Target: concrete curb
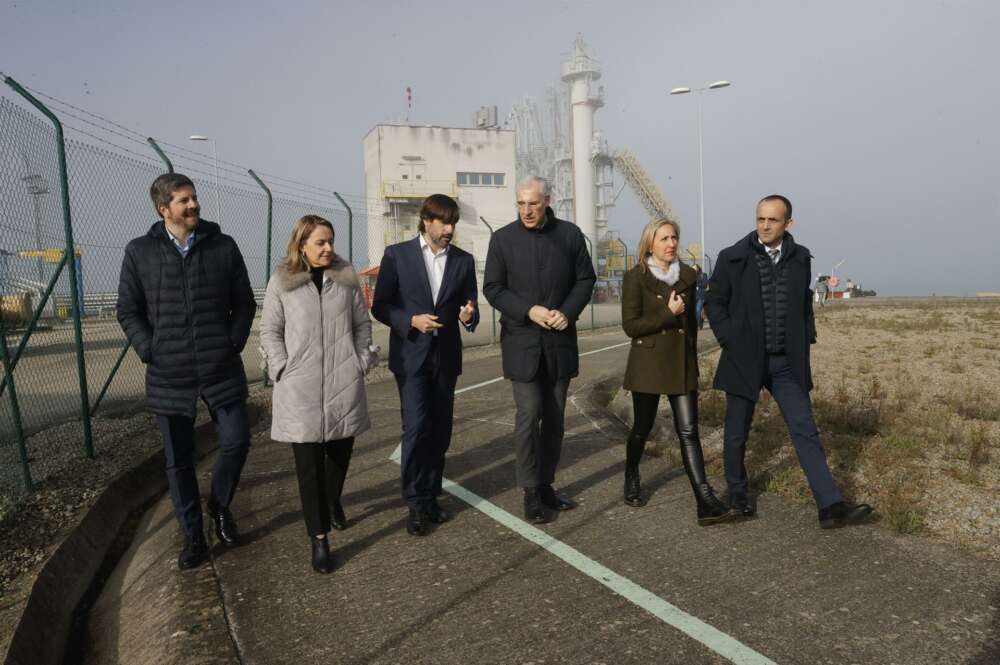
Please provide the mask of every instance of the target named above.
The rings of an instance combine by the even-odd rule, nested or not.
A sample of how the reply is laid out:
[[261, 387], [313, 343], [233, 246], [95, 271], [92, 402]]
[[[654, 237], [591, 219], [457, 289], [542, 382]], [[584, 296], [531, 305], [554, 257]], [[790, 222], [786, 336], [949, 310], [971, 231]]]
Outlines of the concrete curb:
[[[93, 581], [119, 531], [130, 514], [166, 491], [164, 452], [161, 447], [112, 480], [75, 526], [58, 545], [39, 572], [26, 599], [22, 613], [6, 645], [2, 645], [2, 665], [60, 665], [63, 661], [74, 612]], [[214, 424], [210, 421], [195, 427], [196, 458], [200, 460], [215, 450]], [[261, 410], [248, 403], [248, 414], [251, 428], [260, 420]]]

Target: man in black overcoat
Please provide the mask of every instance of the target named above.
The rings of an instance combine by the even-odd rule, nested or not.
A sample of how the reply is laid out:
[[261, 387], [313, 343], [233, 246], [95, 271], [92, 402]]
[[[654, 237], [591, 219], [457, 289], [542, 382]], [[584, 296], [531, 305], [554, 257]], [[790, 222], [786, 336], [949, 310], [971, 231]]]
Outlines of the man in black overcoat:
[[501, 312], [501, 346], [504, 377], [511, 381], [516, 410], [514, 433], [517, 483], [524, 489], [525, 518], [537, 524], [549, 521], [545, 509], [568, 510], [576, 505], [553, 488], [563, 438], [565, 405], [570, 379], [578, 375], [579, 363], [575, 322], [591, 299], [596, 277], [583, 233], [576, 225], [556, 218], [549, 205], [549, 186], [545, 180], [531, 175], [517, 185], [518, 220], [501, 228], [491, 237], [486, 262], [483, 291], [490, 304]]
[[201, 219], [194, 183], [184, 175], [170, 173], [159, 176], [151, 185], [150, 195], [161, 220], [153, 224], [146, 234], [129, 242], [125, 250], [118, 291], [117, 318], [134, 350], [146, 367], [146, 390], [148, 406], [157, 417], [164, 443], [169, 490], [176, 516], [185, 537], [177, 565], [183, 569], [195, 567], [205, 559], [208, 549], [204, 538], [199, 488], [194, 466], [194, 422], [198, 398], [205, 401], [220, 438], [207, 506], [219, 540], [229, 547], [238, 544], [237, 526], [229, 508], [248, 452], [250, 437], [245, 401], [247, 396], [246, 377], [240, 354], [247, 341], [256, 307], [244, 260], [233, 238], [221, 233], [218, 224]]
[[780, 407], [798, 457], [818, 507], [820, 527], [831, 528], [862, 521], [873, 511], [869, 505], [845, 502], [831, 474], [812, 413], [809, 393], [812, 388], [809, 346], [817, 339], [809, 284], [811, 279], [811, 254], [807, 248], [796, 244], [789, 231], [793, 224], [791, 202], [781, 194], [764, 197], [756, 208], [756, 230], [719, 254], [704, 305], [713, 331], [723, 350], [713, 385], [727, 394], [724, 440], [725, 473], [733, 510], [743, 517], [753, 517], [755, 510], [748, 493], [748, 480], [744, 463], [746, 444], [760, 388], [767, 388]]

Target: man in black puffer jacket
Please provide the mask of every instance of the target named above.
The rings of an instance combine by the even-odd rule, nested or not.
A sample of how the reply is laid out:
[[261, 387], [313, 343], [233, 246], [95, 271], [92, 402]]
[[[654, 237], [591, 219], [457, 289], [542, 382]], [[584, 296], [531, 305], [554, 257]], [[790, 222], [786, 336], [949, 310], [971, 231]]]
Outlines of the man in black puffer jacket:
[[869, 505], [845, 502], [831, 474], [812, 413], [809, 392], [812, 388], [809, 346], [816, 338], [811, 289], [811, 255], [808, 249], [796, 243], [788, 231], [793, 224], [791, 202], [783, 196], [771, 194], [757, 203], [756, 230], [719, 254], [706, 297], [705, 307], [712, 329], [723, 350], [713, 386], [727, 393], [724, 440], [725, 473], [733, 509], [740, 517], [753, 517], [754, 508], [748, 497], [748, 481], [744, 464], [745, 448], [760, 388], [766, 387], [779, 406], [819, 510], [820, 527], [830, 528], [863, 521], [873, 511]]
[[229, 546], [237, 544], [237, 528], [229, 508], [248, 452], [250, 438], [245, 402], [247, 394], [246, 378], [240, 354], [248, 339], [256, 305], [243, 259], [234, 239], [221, 233], [218, 224], [200, 219], [197, 195], [192, 181], [181, 174], [165, 174], [156, 178], [149, 193], [162, 220], [153, 224], [147, 234], [130, 242], [126, 248], [119, 283], [117, 318], [140, 360], [146, 364], [146, 391], [149, 407], [157, 417], [164, 441], [170, 496], [186, 540], [177, 563], [183, 569], [200, 565], [208, 551], [203, 532], [200, 496], [194, 465], [194, 420], [199, 397], [206, 403], [221, 441], [213, 473], [208, 507], [219, 540]]

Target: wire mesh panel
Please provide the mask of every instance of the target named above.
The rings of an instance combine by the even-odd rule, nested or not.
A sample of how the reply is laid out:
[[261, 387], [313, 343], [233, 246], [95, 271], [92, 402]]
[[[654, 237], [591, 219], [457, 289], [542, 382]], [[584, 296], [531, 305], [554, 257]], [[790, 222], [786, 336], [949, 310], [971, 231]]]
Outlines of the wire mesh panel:
[[[31, 447], [31, 435], [59, 421], [60, 417], [80, 417], [80, 396], [75, 361], [62, 362], [62, 355], [73, 352], [74, 342], [70, 321], [68, 272], [63, 269], [65, 239], [55, 132], [49, 123], [7, 98], [0, 97], [0, 274], [0, 299], [6, 343], [15, 391], [2, 379], [0, 402], [0, 508], [28, 489], [19, 465], [19, 421], [29, 458], [38, 459]], [[60, 447], [71, 448], [79, 455], [82, 449], [82, 429], [70, 427], [63, 432]], [[33, 336], [25, 334], [37, 312], [40, 317]], [[48, 292], [52, 293], [44, 307], [39, 309]], [[15, 413], [12, 391], [17, 395], [17, 408]]]

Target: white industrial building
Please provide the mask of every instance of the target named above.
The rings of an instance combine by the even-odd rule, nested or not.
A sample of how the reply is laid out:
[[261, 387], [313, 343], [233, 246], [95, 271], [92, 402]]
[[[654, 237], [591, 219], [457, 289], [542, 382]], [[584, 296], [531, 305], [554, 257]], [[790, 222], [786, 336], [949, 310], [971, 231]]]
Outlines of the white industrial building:
[[495, 229], [516, 219], [515, 131], [495, 128], [495, 109], [477, 115], [477, 123], [488, 128], [462, 128], [384, 124], [375, 126], [363, 139], [367, 212], [368, 268], [378, 266], [386, 245], [416, 237], [420, 205], [426, 196], [437, 193], [449, 195], [458, 201], [461, 215], [453, 243], [475, 255], [481, 285], [490, 232], [482, 217]]

